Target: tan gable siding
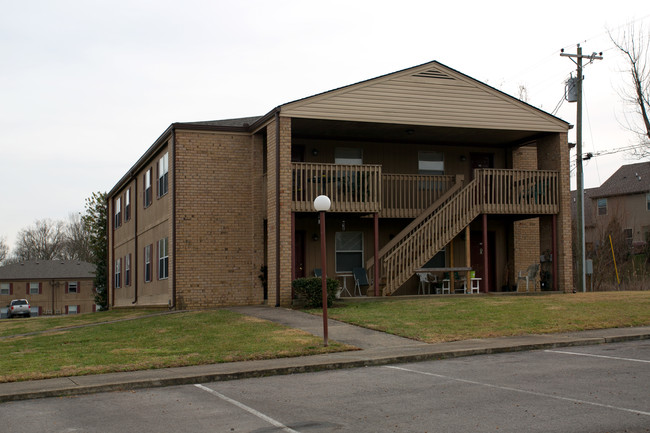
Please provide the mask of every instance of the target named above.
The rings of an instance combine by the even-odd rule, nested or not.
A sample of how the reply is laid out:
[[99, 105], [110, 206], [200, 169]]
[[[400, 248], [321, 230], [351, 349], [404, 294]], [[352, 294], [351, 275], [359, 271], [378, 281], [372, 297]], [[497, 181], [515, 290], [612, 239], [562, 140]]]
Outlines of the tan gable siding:
[[438, 64], [430, 64], [420, 67], [343, 88], [288, 104], [283, 107], [283, 115], [291, 117], [387, 123], [415, 124], [419, 125], [476, 128], [545, 131], [563, 132], [567, 130], [567, 124], [491, 88]]

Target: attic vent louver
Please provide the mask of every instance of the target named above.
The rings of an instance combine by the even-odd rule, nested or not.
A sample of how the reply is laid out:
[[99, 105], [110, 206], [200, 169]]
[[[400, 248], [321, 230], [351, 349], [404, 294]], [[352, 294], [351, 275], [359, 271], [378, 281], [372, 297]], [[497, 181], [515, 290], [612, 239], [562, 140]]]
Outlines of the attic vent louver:
[[429, 69], [431, 70], [424, 71], [413, 75], [414, 77], [427, 78], [435, 79], [454, 80], [452, 77], [436, 69]]

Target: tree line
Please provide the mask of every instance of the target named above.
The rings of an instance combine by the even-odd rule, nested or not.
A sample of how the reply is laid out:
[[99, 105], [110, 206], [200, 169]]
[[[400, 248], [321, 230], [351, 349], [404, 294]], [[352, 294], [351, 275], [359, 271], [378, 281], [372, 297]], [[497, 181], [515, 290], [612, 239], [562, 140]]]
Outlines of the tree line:
[[97, 292], [96, 303], [105, 308], [107, 304], [106, 288], [107, 276], [107, 205], [105, 192], [96, 192], [85, 200], [85, 210], [83, 214], [71, 214], [67, 221], [46, 219], [38, 220], [32, 225], [22, 229], [17, 235], [15, 247], [11, 251], [5, 238], [0, 238], [0, 265], [37, 260], [77, 260], [91, 263], [96, 266], [95, 279], [95, 287]]

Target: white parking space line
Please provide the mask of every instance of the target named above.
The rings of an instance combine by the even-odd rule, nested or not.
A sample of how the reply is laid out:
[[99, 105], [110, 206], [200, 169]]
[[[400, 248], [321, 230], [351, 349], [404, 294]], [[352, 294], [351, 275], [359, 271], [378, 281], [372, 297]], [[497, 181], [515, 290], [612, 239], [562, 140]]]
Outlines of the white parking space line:
[[544, 350], [544, 352], [571, 355], [591, 357], [625, 361], [645, 363], [650, 363], [650, 360], [646, 360], [630, 358], [618, 357], [602, 355], [583, 353], [565, 351], [553, 350]]
[[496, 389], [521, 393], [531, 395], [576, 403], [611, 409], [626, 412], [647, 416], [650, 416], [650, 412], [648, 412], [632, 409], [625, 408], [577, 399], [546, 394], [537, 392], [502, 386], [458, 378], [432, 373], [425, 372], [394, 366], [387, 366], [383, 368], [388, 368], [402, 371], [424, 375], [475, 385], [483, 386]]
[[200, 384], [195, 384], [195, 388], [196, 387], [205, 391], [252, 414], [257, 417], [269, 423], [285, 432], [290, 433], [301, 433], [288, 427], [276, 420], [256, 410], [226, 396], [218, 392], [211, 389]]

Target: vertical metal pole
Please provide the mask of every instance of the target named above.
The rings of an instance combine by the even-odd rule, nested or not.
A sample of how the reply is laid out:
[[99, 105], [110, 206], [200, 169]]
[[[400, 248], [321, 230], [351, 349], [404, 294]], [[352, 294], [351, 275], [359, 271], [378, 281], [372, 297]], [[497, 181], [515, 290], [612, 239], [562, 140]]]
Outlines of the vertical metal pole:
[[576, 133], [576, 150], [577, 168], [576, 172], [577, 182], [577, 242], [578, 254], [577, 273], [578, 279], [577, 284], [579, 290], [586, 292], [585, 279], [585, 256], [584, 233], [584, 184], [582, 152], [582, 82], [583, 78], [582, 73], [582, 49], [578, 43], [577, 48], [577, 110]]
[[374, 277], [373, 275], [374, 283], [374, 294], [377, 298], [379, 295], [379, 234], [379, 226], [378, 213], [375, 213], [374, 216]]
[[321, 277], [322, 281], [323, 323], [324, 345], [326, 348], [328, 345], [328, 330], [327, 307], [327, 286], [326, 275], [327, 271], [326, 262], [326, 250], [325, 227], [325, 211], [320, 211], [320, 227], [321, 249]]
[[483, 228], [482, 232], [483, 240], [483, 261], [484, 273], [483, 278], [485, 279], [484, 290], [485, 294], [489, 292], [489, 286], [490, 280], [489, 280], [488, 257], [488, 235], [487, 218], [487, 214], [482, 214], [482, 224]]
[[552, 276], [553, 290], [558, 290], [558, 263], [557, 240], [557, 215], [553, 213], [552, 218], [552, 254], [551, 261], [553, 275]]
[[[291, 281], [293, 282], [296, 278], [296, 269], [295, 265], [296, 261], [296, 249], [295, 226], [296, 225], [295, 218], [295, 212], [292, 212], [291, 215]], [[291, 300], [294, 296], [293, 284], [291, 286]]]

